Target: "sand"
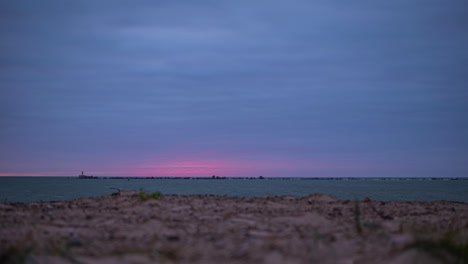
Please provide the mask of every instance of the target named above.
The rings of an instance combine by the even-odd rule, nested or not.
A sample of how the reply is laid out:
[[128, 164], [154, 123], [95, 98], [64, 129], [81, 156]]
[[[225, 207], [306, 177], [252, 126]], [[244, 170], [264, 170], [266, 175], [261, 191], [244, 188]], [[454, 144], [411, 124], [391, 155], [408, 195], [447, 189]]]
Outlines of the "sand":
[[281, 263], [468, 263], [468, 203], [443, 201], [431, 202], [417, 202], [341, 201], [326, 195], [318, 194], [298, 198], [289, 196], [248, 198], [201, 195], [163, 195], [158, 199], [139, 200], [138, 192], [124, 190], [117, 195], [79, 199], [70, 201], [23, 203], [0, 203], [0, 263], [266, 263], [270, 264]]

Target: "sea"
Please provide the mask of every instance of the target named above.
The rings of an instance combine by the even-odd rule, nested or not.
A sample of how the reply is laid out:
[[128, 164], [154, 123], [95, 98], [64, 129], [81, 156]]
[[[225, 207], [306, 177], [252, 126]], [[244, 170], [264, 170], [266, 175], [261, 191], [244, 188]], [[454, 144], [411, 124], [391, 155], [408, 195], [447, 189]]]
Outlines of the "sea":
[[165, 194], [172, 194], [187, 195], [191, 194], [235, 196], [243, 197], [280, 196], [286, 195], [298, 197], [316, 193], [327, 194], [342, 200], [360, 200], [368, 197], [373, 200], [382, 201], [429, 201], [442, 200], [468, 202], [468, 178], [293, 178], [223, 178], [219, 179], [203, 178], [174, 178], [164, 177], [160, 178], [110, 177], [91, 179], [80, 179], [76, 177], [0, 177], [0, 202], [26, 202], [70, 200], [85, 197], [93, 197], [112, 194], [116, 189], [125, 190], [142, 190], [149, 193], [158, 192]]

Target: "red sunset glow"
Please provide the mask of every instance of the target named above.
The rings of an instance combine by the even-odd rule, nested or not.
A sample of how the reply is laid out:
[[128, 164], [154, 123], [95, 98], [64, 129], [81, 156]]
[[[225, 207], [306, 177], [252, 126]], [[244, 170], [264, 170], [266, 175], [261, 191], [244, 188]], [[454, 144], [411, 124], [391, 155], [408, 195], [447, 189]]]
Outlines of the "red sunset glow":
[[352, 171], [370, 167], [369, 164], [354, 161], [306, 160], [281, 158], [245, 159], [224, 157], [214, 158], [202, 158], [196, 156], [215, 156], [215, 154], [206, 152], [202, 154], [180, 156], [176, 158], [158, 157], [136, 161], [132, 160], [99, 164], [85, 164], [81, 167], [77, 168], [76, 174], [72, 174], [68, 171], [59, 170], [55, 171], [47, 171], [41, 174], [36, 173], [32, 175], [29, 171], [19, 172], [2, 172], [0, 176], [20, 176], [24, 175], [33, 176], [74, 176], [79, 174], [83, 170], [87, 175], [104, 176], [134, 176], [149, 177], [154, 176], [204, 177], [208, 177], [213, 175], [234, 177], [239, 176], [257, 176], [261, 175], [274, 177], [277, 176], [304, 176], [303, 171], [315, 171], [318, 173], [311, 176], [321, 176], [321, 172], [329, 170], [336, 171], [340, 171], [345, 170]]

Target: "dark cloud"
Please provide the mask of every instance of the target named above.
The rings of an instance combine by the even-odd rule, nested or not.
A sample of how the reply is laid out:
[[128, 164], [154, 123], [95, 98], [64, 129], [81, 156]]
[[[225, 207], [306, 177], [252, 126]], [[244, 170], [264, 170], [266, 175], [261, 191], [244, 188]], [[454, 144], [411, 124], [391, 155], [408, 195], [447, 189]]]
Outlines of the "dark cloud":
[[[0, 134], [0, 173], [64, 173], [84, 165], [102, 171], [112, 171], [112, 165], [121, 167], [154, 157], [160, 159], [168, 153], [173, 159], [186, 158], [184, 152], [209, 151], [205, 159], [221, 157], [225, 160], [259, 159], [263, 162], [255, 173], [280, 159], [294, 163], [302, 175], [341, 175], [340, 165], [355, 161], [363, 166], [349, 170], [350, 175], [385, 176], [465, 175], [468, 170], [464, 163], [468, 157], [467, 122], [463, 115], [467, 112], [466, 67], [468, 61], [466, 23], [466, 6], [463, 1], [414, 1], [342, 3], [326, 1], [270, 1], [262, 3], [219, 1], [146, 2], [126, 4], [107, 1], [3, 1], [0, 10], [0, 123], [2, 127]], [[317, 171], [302, 164], [322, 159], [337, 166]], [[62, 163], [56, 168], [47, 166], [55, 159]], [[288, 167], [275, 175], [288, 176]], [[437, 171], [426, 164], [438, 164]], [[290, 160], [304, 160], [296, 164]]]

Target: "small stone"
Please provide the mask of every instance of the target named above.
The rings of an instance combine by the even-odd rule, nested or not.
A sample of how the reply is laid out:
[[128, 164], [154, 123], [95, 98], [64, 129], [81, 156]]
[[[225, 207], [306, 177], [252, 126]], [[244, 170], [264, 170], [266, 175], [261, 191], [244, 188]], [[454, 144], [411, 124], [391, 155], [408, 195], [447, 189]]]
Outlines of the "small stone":
[[178, 241], [180, 240], [179, 236], [173, 235], [169, 236], [167, 236], [167, 240], [169, 241], [176, 242], [174, 241]]

